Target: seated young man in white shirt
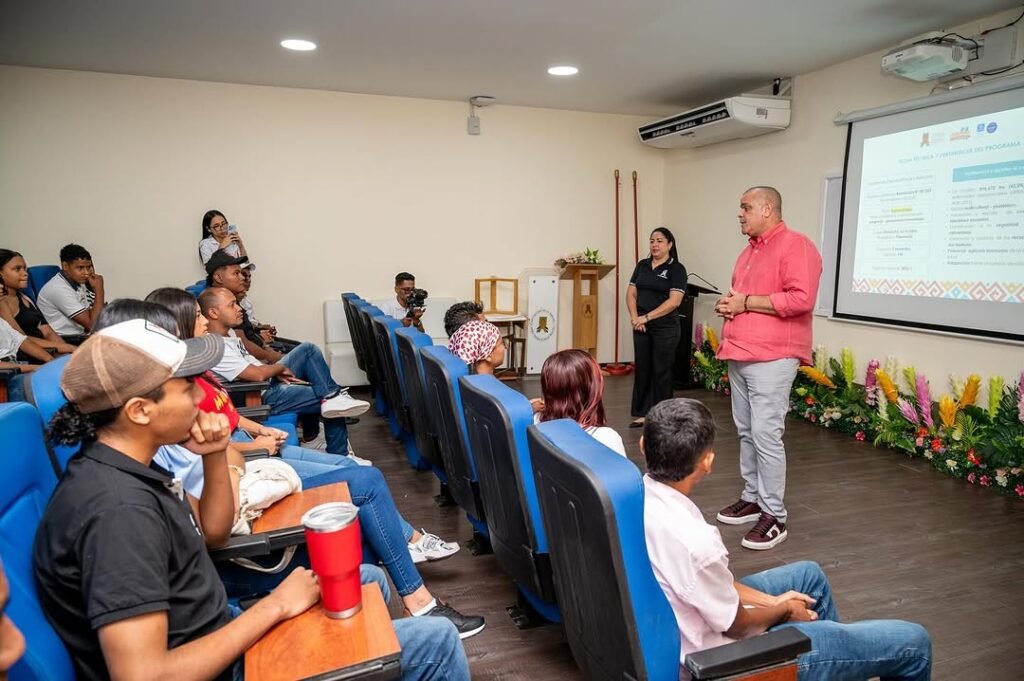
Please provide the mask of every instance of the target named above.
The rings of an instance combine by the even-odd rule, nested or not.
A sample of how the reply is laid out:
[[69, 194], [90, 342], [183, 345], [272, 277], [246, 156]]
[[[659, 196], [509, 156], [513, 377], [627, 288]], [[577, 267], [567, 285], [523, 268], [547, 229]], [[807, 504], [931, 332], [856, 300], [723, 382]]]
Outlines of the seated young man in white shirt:
[[104, 282], [102, 275], [96, 273], [90, 253], [83, 247], [77, 244], [68, 244], [60, 250], [61, 271], [44, 285], [38, 293], [37, 305], [50, 327], [62, 337], [76, 336], [89, 332], [105, 303]]
[[350, 397], [347, 391], [334, 381], [321, 351], [311, 343], [302, 343], [275, 364], [264, 364], [248, 353], [235, 331], [242, 324], [242, 312], [233, 293], [223, 287], [206, 288], [199, 297], [200, 309], [209, 322], [208, 332], [223, 337], [225, 349], [223, 357], [213, 371], [225, 380], [271, 381], [270, 387], [264, 390], [262, 395], [263, 403], [271, 407], [271, 414], [290, 413], [323, 417], [327, 451], [332, 454], [353, 456], [353, 461], [370, 465], [369, 461], [354, 456], [349, 446], [345, 417], [358, 415], [370, 408], [367, 402]]
[[422, 317], [426, 308], [419, 307], [410, 309], [408, 303], [410, 294], [416, 289], [415, 276], [407, 272], [401, 272], [396, 275], [394, 289], [396, 297], [379, 306], [382, 312], [402, 322], [403, 326], [410, 327], [423, 331]]
[[805, 561], [777, 567], [735, 581], [728, 564], [728, 554], [717, 528], [708, 523], [688, 495], [711, 471], [715, 455], [713, 449], [715, 426], [709, 409], [696, 400], [679, 398], [662, 401], [647, 414], [640, 446], [646, 458], [648, 470], [643, 479], [645, 490], [645, 539], [654, 573], [674, 611], [681, 639], [681, 661], [689, 654], [750, 637], [779, 626], [795, 626], [812, 640], [812, 651], [798, 657], [798, 676], [801, 681], [880, 678], [888, 680], [927, 681], [931, 670], [931, 641], [928, 632], [918, 624], [897, 620], [875, 620], [840, 624], [827, 576], [816, 563]]

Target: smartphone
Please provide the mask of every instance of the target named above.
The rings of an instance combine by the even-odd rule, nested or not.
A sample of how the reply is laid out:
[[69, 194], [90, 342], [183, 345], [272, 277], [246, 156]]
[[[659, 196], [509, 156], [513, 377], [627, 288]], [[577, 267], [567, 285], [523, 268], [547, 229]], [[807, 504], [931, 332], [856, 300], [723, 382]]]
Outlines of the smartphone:
[[237, 230], [237, 226], [231, 223], [228, 227], [228, 232], [231, 233], [235, 233], [239, 230]]

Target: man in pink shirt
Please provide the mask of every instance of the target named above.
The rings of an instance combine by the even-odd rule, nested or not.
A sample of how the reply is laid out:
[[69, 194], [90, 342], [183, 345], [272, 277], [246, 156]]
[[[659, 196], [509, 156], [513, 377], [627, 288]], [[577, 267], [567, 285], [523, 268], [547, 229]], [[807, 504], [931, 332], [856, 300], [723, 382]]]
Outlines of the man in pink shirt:
[[672, 608], [679, 629], [681, 662], [690, 654], [752, 636], [780, 626], [794, 626], [811, 639], [812, 651], [797, 658], [798, 681], [880, 678], [893, 681], [928, 681], [931, 669], [931, 640], [928, 631], [918, 624], [900, 620], [870, 620], [848, 623], [840, 622], [828, 578], [817, 563], [804, 561], [783, 565], [736, 580], [729, 567], [728, 554], [717, 528], [708, 524], [689, 494], [713, 470], [715, 425], [708, 407], [695, 400], [678, 398], [659, 402], [647, 415], [640, 447], [647, 462], [647, 474], [643, 477], [645, 539], [652, 570]]
[[782, 219], [782, 198], [773, 187], [753, 187], [742, 194], [738, 216], [742, 233], [749, 238], [749, 246], [742, 251], [735, 264], [729, 293], [716, 303], [716, 312], [725, 319], [718, 358], [728, 361], [732, 410], [740, 441], [740, 468], [745, 484], [739, 500], [718, 512], [717, 519], [726, 524], [757, 522], [741, 541], [746, 549], [769, 550], [787, 538], [787, 513], [783, 502], [786, 479], [786, 456], [782, 440], [791, 388], [799, 365], [811, 363], [812, 315], [822, 268], [820, 254], [812, 241], [803, 234], [790, 230]]

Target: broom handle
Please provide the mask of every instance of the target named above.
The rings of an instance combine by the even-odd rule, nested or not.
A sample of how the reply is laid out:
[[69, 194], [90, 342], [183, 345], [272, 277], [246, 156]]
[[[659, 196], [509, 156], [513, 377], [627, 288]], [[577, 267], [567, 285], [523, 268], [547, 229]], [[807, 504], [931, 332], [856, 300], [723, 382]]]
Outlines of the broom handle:
[[634, 242], [635, 262], [639, 262], [638, 213], [638, 194], [637, 189], [638, 175], [636, 171], [632, 171], [633, 200], [634, 235]]
[[616, 252], [615, 256], [616, 286], [615, 309], [614, 362], [619, 364], [619, 334], [620, 312], [620, 300], [621, 296], [620, 285], [620, 175], [619, 169], [615, 169], [614, 173], [615, 215], [615, 244]]

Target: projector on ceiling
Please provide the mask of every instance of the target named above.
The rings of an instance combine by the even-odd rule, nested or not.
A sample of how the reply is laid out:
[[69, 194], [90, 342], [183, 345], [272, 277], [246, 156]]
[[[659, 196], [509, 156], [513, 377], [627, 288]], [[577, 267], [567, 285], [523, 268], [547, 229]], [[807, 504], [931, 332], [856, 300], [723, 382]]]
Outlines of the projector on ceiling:
[[916, 81], [929, 81], [953, 74], [966, 68], [969, 58], [968, 51], [959, 45], [923, 42], [898, 48], [884, 56], [881, 63], [881, 71]]

